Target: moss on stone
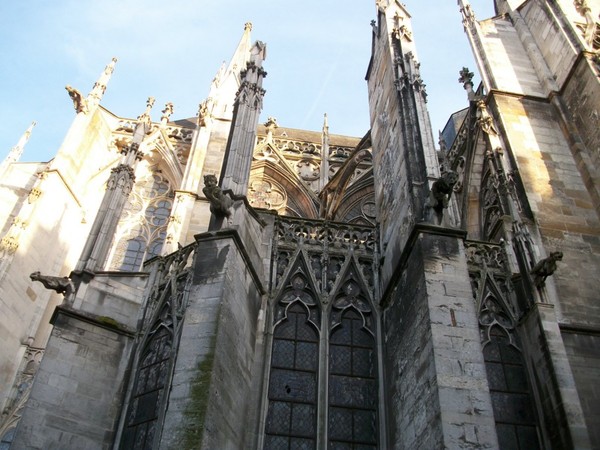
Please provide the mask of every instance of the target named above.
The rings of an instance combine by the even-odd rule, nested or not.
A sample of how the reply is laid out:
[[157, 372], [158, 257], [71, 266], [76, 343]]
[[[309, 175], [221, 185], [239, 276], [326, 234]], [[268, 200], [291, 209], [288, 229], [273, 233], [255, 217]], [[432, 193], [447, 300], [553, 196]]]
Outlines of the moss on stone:
[[204, 423], [208, 405], [209, 391], [210, 384], [214, 359], [215, 341], [213, 337], [209, 351], [201, 361], [197, 364], [195, 377], [191, 382], [189, 399], [184, 413], [185, 421], [184, 419], [185, 429], [183, 430], [183, 449], [199, 449], [202, 443], [205, 425]]
[[118, 321], [108, 316], [98, 316], [97, 319], [98, 322], [107, 326], [112, 327], [118, 329], [122, 329], [123, 327]]

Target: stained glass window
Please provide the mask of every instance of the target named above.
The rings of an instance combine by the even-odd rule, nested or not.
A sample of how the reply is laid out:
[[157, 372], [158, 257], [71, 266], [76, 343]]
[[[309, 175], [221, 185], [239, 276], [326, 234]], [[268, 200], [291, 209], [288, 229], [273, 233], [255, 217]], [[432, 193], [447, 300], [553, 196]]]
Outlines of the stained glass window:
[[165, 327], [160, 327], [149, 340], [140, 360], [134, 390], [126, 419], [123, 440], [121, 448], [125, 449], [142, 450], [153, 448], [153, 442], [157, 428], [157, 421], [165, 390], [172, 345], [171, 333]]
[[315, 328], [308, 320], [308, 309], [300, 302], [295, 302], [287, 310], [286, 319], [276, 326], [274, 333], [268, 396], [269, 400], [265, 433], [265, 449], [271, 450], [276, 449], [314, 449], [316, 445], [317, 409], [318, 386], [317, 382], [319, 347], [319, 337]]
[[352, 307], [343, 312], [341, 323], [334, 328], [330, 338], [329, 355], [329, 405], [328, 422], [329, 450], [368, 450], [377, 448], [377, 356], [374, 338], [363, 325], [363, 317]]
[[537, 432], [537, 421], [522, 356], [518, 349], [510, 343], [506, 331], [496, 325], [490, 331], [490, 339], [484, 347], [484, 355], [500, 449], [521, 449], [532, 450], [540, 448]]
[[116, 239], [117, 243], [111, 256], [109, 266], [111, 270], [134, 271], [139, 271], [144, 261], [160, 254], [165, 240], [168, 221], [172, 206], [172, 192], [168, 181], [158, 172], [149, 174], [145, 179], [141, 179], [136, 183], [132, 192], [129, 197], [120, 220]]

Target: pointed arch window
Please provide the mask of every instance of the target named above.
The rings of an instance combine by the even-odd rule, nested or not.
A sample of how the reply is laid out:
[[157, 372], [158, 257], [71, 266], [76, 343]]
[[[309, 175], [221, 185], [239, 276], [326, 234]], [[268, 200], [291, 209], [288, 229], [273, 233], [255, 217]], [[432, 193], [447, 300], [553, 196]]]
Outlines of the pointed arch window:
[[166, 231], [172, 206], [173, 192], [169, 182], [159, 171], [155, 170], [136, 183], [125, 207], [118, 226], [115, 240], [116, 244], [111, 254], [109, 266], [110, 270], [136, 271], [140, 270], [144, 261], [160, 254], [166, 237]]
[[[264, 442], [264, 449], [315, 449], [319, 440], [327, 436], [327, 448], [332, 449], [348, 449], [375, 450], [378, 444], [378, 358], [373, 311], [365, 291], [366, 287], [354, 263], [345, 264], [345, 273], [330, 306], [319, 301], [319, 283], [310, 281], [308, 265], [303, 256], [299, 256], [289, 272], [287, 284], [274, 306], [274, 324]], [[321, 373], [325, 379], [319, 379]]]
[[513, 321], [502, 303], [489, 291], [482, 304], [480, 315], [480, 324], [483, 340], [483, 350], [497, 433], [501, 449], [521, 449], [533, 450], [541, 448], [538, 433], [538, 423], [524, 360], [519, 345], [519, 340], [514, 328]]
[[285, 320], [277, 325], [274, 332], [269, 389], [269, 403], [266, 428], [265, 449], [290, 449], [294, 448], [305, 449], [316, 448], [316, 419], [317, 415], [319, 335], [308, 319], [308, 309], [298, 300], [288, 308]]
[[172, 332], [164, 326], [160, 325], [151, 335], [147, 342], [139, 363], [135, 385], [126, 420], [122, 444], [121, 448], [134, 449], [152, 449], [155, 437], [160, 412], [159, 410], [164, 398], [168, 375], [169, 364], [172, 354]]
[[374, 337], [365, 326], [363, 318], [356, 308], [349, 308], [342, 315], [341, 323], [333, 330], [330, 338], [329, 379], [329, 395], [328, 432], [331, 449], [376, 449], [377, 441], [377, 358]]

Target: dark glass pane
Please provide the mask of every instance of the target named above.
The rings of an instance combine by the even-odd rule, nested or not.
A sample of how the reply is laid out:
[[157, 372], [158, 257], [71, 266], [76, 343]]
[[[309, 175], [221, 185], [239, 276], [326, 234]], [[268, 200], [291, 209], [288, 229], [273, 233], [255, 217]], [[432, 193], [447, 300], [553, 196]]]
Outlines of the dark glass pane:
[[351, 328], [347, 326], [342, 325], [338, 325], [334, 330], [332, 334], [330, 339], [330, 343], [335, 344], [349, 344], [351, 341]]
[[521, 449], [525, 449], [527, 450], [532, 449], [536, 449], [540, 448], [537, 431], [536, 427], [530, 426], [516, 426], [516, 430], [517, 436], [519, 443]]
[[535, 419], [528, 394], [519, 394], [499, 392], [491, 392], [495, 420], [499, 422], [526, 424], [530, 424], [535, 423]]
[[347, 376], [330, 375], [329, 390], [329, 399], [330, 405], [363, 408], [374, 408], [376, 405], [376, 385], [374, 380]]
[[318, 343], [298, 342], [296, 348], [296, 358], [295, 367], [296, 369], [305, 370], [316, 371], [318, 362]]
[[295, 345], [293, 341], [279, 339], [275, 339], [273, 343], [272, 365], [273, 367], [288, 368], [294, 368], [294, 363]]
[[135, 435], [135, 439], [133, 447], [134, 450], [142, 450], [147, 448], [146, 441], [146, 424], [142, 424], [135, 428], [137, 428], [136, 434]]
[[[499, 444], [499, 448], [503, 450], [511, 450], [515, 449], [518, 450], [519, 448], [518, 442], [514, 427], [513, 425], [508, 425], [496, 423], [496, 427]], [[522, 450], [528, 450], [527, 448]]]
[[343, 442], [339, 442], [331, 441], [329, 445], [329, 450], [353, 450], [353, 448], [352, 444]]
[[347, 346], [330, 345], [330, 372], [334, 374], [342, 374], [351, 373], [352, 368], [351, 353], [351, 348]]
[[293, 315], [288, 315], [287, 319], [276, 327], [274, 333], [274, 337], [280, 338], [291, 339], [295, 339], [296, 331], [296, 323], [295, 325], [296, 318], [296, 314], [291, 314]]
[[[297, 339], [300, 340], [314, 342], [318, 342], [318, 336], [316, 331], [313, 326], [307, 323], [298, 323], [297, 332]], [[298, 321], [302, 320], [304, 318], [299, 318]], [[304, 319], [303, 322], [307, 322]]]
[[522, 366], [514, 366], [506, 365], [505, 367], [506, 381], [508, 390], [512, 392], [521, 392], [525, 393], [528, 392], [528, 387], [525, 370]]
[[268, 435], [265, 438], [265, 443], [264, 450], [289, 450], [289, 437], [278, 436]]
[[353, 329], [352, 334], [352, 344], [357, 346], [361, 346], [370, 347], [373, 345], [373, 339], [371, 335], [367, 330], [363, 328], [363, 322], [362, 318], [357, 318], [352, 320], [352, 325]]
[[156, 405], [158, 398], [158, 391], [154, 391], [140, 396], [138, 400], [139, 401], [138, 406], [134, 420], [137, 423], [145, 422], [149, 420], [154, 419], [156, 415]]
[[140, 359], [140, 366], [137, 373], [134, 395], [131, 401], [127, 415], [127, 420], [121, 447], [126, 448], [150, 449], [152, 447], [162, 395], [162, 389], [167, 383], [167, 374], [171, 351], [170, 340], [171, 336], [168, 330], [160, 327], [150, 339], [143, 355]]
[[300, 438], [291, 438], [290, 441], [290, 450], [313, 450], [315, 447], [316, 442], [312, 439]]
[[499, 390], [504, 391], [507, 389], [504, 372], [503, 366], [501, 363], [497, 363], [488, 362], [486, 365], [486, 370], [488, 378], [489, 388], [492, 390]]
[[269, 390], [269, 398], [286, 401], [311, 403], [316, 401], [316, 390], [317, 392], [316, 373], [277, 369], [273, 368], [271, 372], [271, 376]]
[[[268, 411], [266, 427], [266, 432], [272, 434], [289, 434], [291, 417], [291, 404], [282, 402], [270, 402]], [[286, 447], [287, 445], [287, 439], [286, 442]]]
[[352, 352], [353, 357], [352, 360], [353, 361], [352, 368], [352, 374], [356, 376], [373, 378], [375, 376], [376, 368], [376, 364], [374, 352], [372, 349], [358, 348], [354, 348]]
[[351, 410], [347, 409], [331, 407], [329, 410], [329, 437], [333, 440], [342, 440], [351, 441], [353, 436], [352, 429], [352, 414]]
[[311, 437], [316, 435], [316, 417], [315, 408], [313, 405], [301, 404], [293, 404], [292, 409], [291, 434], [295, 436], [300, 436]]
[[349, 309], [343, 312], [340, 324], [332, 331], [330, 343], [329, 390], [329, 421], [328, 425], [329, 449], [348, 449], [355, 450], [359, 448], [371, 449], [377, 446], [377, 398], [378, 394], [376, 377], [377, 371], [377, 363], [374, 338], [363, 326], [363, 318], [355, 309]]
[[485, 345], [484, 350], [484, 355], [485, 361], [492, 361], [499, 362], [501, 361], [500, 350], [497, 343], [493, 341], [492, 341]]
[[356, 441], [365, 443], [376, 444], [375, 436], [377, 436], [376, 423], [376, 415], [374, 411], [362, 410], [356, 410], [354, 413], [354, 425], [353, 429], [354, 433], [354, 437]]
[[521, 355], [518, 350], [511, 346], [507, 345], [501, 345], [500, 349], [501, 353], [502, 361], [506, 363], [520, 364], [522, 363], [522, 359]]
[[274, 329], [273, 347], [269, 385], [269, 404], [265, 432], [265, 449], [314, 449], [316, 432], [317, 375], [319, 350], [318, 343], [318, 335], [315, 329], [307, 320], [307, 309], [299, 303], [294, 303], [287, 309], [287, 318]]

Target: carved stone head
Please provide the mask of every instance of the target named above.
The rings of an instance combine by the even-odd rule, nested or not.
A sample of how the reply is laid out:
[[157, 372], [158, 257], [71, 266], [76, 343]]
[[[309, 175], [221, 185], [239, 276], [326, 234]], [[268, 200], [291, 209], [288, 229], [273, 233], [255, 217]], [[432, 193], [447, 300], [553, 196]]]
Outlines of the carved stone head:
[[208, 174], [204, 176], [204, 183], [206, 187], [212, 187], [217, 186], [217, 179], [215, 175], [213, 174]]
[[458, 181], [459, 177], [458, 173], [454, 171], [447, 171], [442, 174], [442, 178], [449, 186], [453, 186]]

